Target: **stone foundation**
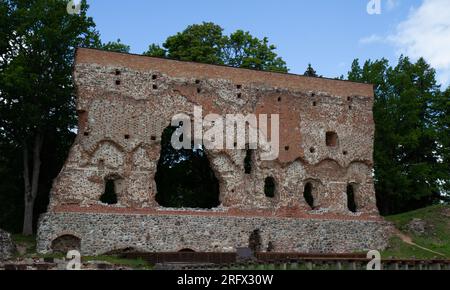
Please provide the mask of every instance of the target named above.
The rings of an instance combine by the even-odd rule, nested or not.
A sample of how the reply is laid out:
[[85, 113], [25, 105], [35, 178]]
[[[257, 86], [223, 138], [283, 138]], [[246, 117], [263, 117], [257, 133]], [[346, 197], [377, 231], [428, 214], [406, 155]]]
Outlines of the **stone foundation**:
[[15, 246], [9, 233], [0, 229], [0, 261], [9, 259], [12, 257], [16, 250]]
[[139, 251], [152, 252], [175, 252], [184, 249], [189, 249], [200, 252], [230, 252], [235, 251], [237, 247], [247, 247], [251, 233], [256, 229], [260, 230], [263, 251], [267, 249], [270, 241], [274, 247], [274, 252], [329, 253], [349, 253], [357, 251], [380, 250], [385, 248], [390, 234], [391, 225], [385, 221], [306, 219], [271, 217], [242, 217], [191, 215], [156, 215], [93, 213], [70, 213], [47, 213], [42, 215], [39, 223], [38, 240], [37, 250], [41, 253], [47, 253], [52, 252], [52, 241], [62, 236], [71, 235], [81, 239], [81, 255], [96, 255], [119, 249], [133, 248]]

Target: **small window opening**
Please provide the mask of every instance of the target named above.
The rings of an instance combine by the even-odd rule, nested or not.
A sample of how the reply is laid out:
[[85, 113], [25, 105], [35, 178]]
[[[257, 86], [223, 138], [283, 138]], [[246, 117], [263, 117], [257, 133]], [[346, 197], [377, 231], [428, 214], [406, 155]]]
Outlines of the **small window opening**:
[[274, 198], [275, 196], [275, 191], [276, 187], [274, 178], [272, 177], [268, 177], [265, 179], [264, 192], [266, 196], [266, 197], [270, 198]]
[[158, 88], [156, 84], [155, 84], [152, 86], [154, 90], [157, 90]]
[[111, 205], [113, 204], [117, 204], [116, 182], [116, 180], [109, 178], [105, 180], [105, 189], [103, 194], [100, 198], [100, 201], [103, 203]]
[[252, 170], [252, 160], [253, 150], [249, 149], [248, 144], [246, 147], [246, 155], [244, 161], [244, 166], [245, 174], [251, 174]]
[[338, 144], [338, 136], [336, 132], [327, 132], [326, 135], [326, 145], [330, 147], [336, 147]]
[[157, 79], [157, 75], [153, 74], [155, 75], [152, 75], [152, 79], [155, 80]]
[[355, 188], [353, 184], [348, 184], [347, 187], [347, 206], [350, 212], [356, 213], [357, 211], [357, 206], [355, 200]]
[[120, 85], [121, 83], [121, 81], [119, 80], [117, 80], [115, 81], [116, 85]]
[[121, 73], [121, 71], [117, 69], [115, 71], [115, 75], [120, 75]]
[[304, 189], [304, 193], [303, 195], [306, 202], [310, 207], [312, 209], [314, 209], [314, 202], [313, 191], [313, 187], [312, 183], [308, 182], [307, 184], [306, 182]]

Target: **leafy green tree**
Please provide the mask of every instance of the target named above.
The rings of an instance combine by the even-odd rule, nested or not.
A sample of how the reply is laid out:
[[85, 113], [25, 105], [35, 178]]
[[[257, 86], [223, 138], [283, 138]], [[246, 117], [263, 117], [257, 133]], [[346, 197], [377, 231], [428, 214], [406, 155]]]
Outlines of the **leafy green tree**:
[[311, 64], [308, 64], [307, 70], [305, 71], [304, 76], [314, 77], [318, 77], [317, 73], [314, 69]]
[[444, 197], [447, 202], [450, 202], [450, 86], [447, 90], [441, 93], [438, 99], [434, 104], [434, 111], [437, 112], [437, 119], [436, 126], [438, 131], [439, 149], [439, 164], [440, 168], [439, 172], [441, 172], [440, 181], [442, 184], [445, 193], [448, 193]]
[[223, 64], [222, 55], [222, 49], [225, 42], [225, 39], [222, 33], [223, 29], [219, 26], [212, 23], [204, 23], [200, 25], [190, 25], [182, 32], [180, 32], [173, 36], [168, 37], [166, 41], [163, 45], [167, 51], [167, 55], [169, 58], [188, 61], [192, 61], [213, 64]]
[[432, 204], [440, 201], [444, 189], [441, 182], [445, 175], [440, 164], [439, 126], [437, 116], [442, 115], [441, 106], [435, 106], [441, 95], [440, 89], [435, 80], [435, 71], [423, 59], [419, 59], [416, 63], [412, 63], [408, 58], [401, 56], [396, 67], [391, 67], [386, 59], [374, 61], [366, 61], [362, 68], [357, 60], [353, 61], [351, 70], [348, 75], [349, 80], [371, 83], [375, 85], [374, 116], [376, 125], [374, 158], [375, 166], [375, 183], [379, 208], [382, 214], [390, 214], [414, 209]]
[[223, 62], [226, 64], [234, 67], [247, 68], [259, 70], [279, 72], [287, 72], [286, 64], [274, 51], [277, 47], [274, 45], [270, 45], [267, 36], [260, 40], [249, 33], [241, 30], [237, 30], [228, 37], [225, 37], [225, 44], [223, 50]]
[[101, 49], [115, 52], [128, 53], [130, 52], [130, 46], [122, 43], [120, 39], [117, 39], [119, 40], [113, 42], [109, 42], [100, 46]]
[[160, 57], [167, 57], [166, 50], [158, 45], [156, 44], [152, 44], [148, 47], [150, 48], [143, 54], [147, 56]]
[[253, 37], [250, 33], [239, 30], [227, 36], [223, 34], [223, 28], [213, 23], [205, 22], [201, 24], [189, 25], [185, 30], [167, 38], [163, 46], [163, 48], [155, 44], [150, 45], [149, 50], [143, 54], [151, 56], [166, 57], [174, 59], [199, 62], [211, 64], [222, 64], [236, 67], [279, 72], [287, 72], [286, 62], [275, 53], [276, 47], [270, 44], [267, 38], [260, 39]]
[[[93, 20], [85, 15], [88, 8], [86, 1], [81, 1], [81, 13], [72, 15], [66, 11], [67, 1], [61, 0], [6, 0], [1, 3], [2, 22], [9, 24], [1, 29], [1, 34], [7, 36], [7, 42], [0, 44], [1, 53], [0, 64], [0, 91], [1, 95], [0, 108], [0, 135], [4, 142], [20, 151], [24, 194], [23, 234], [31, 235], [33, 231], [33, 219], [35, 215], [35, 202], [43, 182], [41, 171], [48, 168], [42, 153], [48, 154], [59, 150], [48, 146], [58, 146], [56, 139], [61, 138], [67, 142], [73, 134], [68, 130], [75, 127], [74, 88], [71, 75], [75, 50], [77, 46], [99, 47], [99, 38]], [[51, 178], [47, 176], [46, 184], [51, 182]]]

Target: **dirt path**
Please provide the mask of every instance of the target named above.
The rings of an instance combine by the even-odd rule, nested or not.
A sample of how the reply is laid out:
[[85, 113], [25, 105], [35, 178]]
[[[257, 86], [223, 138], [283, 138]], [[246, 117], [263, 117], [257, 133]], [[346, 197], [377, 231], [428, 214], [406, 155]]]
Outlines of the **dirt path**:
[[413, 242], [412, 238], [409, 236], [403, 233], [399, 230], [397, 229], [395, 232], [396, 235], [404, 242], [408, 244], [416, 247], [429, 252], [445, 257], [445, 255], [443, 254], [432, 250], [421, 246]]

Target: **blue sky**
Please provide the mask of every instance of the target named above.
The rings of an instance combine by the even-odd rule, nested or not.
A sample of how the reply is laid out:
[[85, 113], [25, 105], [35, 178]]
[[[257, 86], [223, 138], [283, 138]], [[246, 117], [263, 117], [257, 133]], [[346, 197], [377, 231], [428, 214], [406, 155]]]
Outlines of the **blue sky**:
[[[354, 57], [363, 60], [385, 57], [394, 63], [401, 52], [414, 58], [422, 55], [438, 69], [439, 81], [448, 85], [450, 78], [450, 57], [446, 57], [450, 50], [450, 7], [447, 0], [381, 0], [381, 15], [369, 15], [366, 8], [370, 0], [280, 0], [276, 1], [258, 0], [192, 0], [188, 1], [176, 0], [155, 1], [151, 0], [87, 0], [90, 6], [89, 15], [93, 17], [104, 42], [120, 39], [131, 47], [131, 52], [138, 53], [145, 51], [150, 43], [162, 43], [169, 36], [183, 30], [188, 25], [205, 21], [210, 21], [222, 26], [227, 34], [239, 29], [245, 30], [258, 37], [268, 36], [270, 42], [277, 46], [277, 53], [286, 61], [291, 73], [303, 73], [309, 61], [318, 73], [328, 77], [335, 77], [347, 73]], [[430, 30], [435, 35], [425, 37]], [[430, 49], [434, 42], [440, 46]], [[441, 27], [437, 34], [436, 27]], [[443, 40], [447, 36], [449, 41]]]

